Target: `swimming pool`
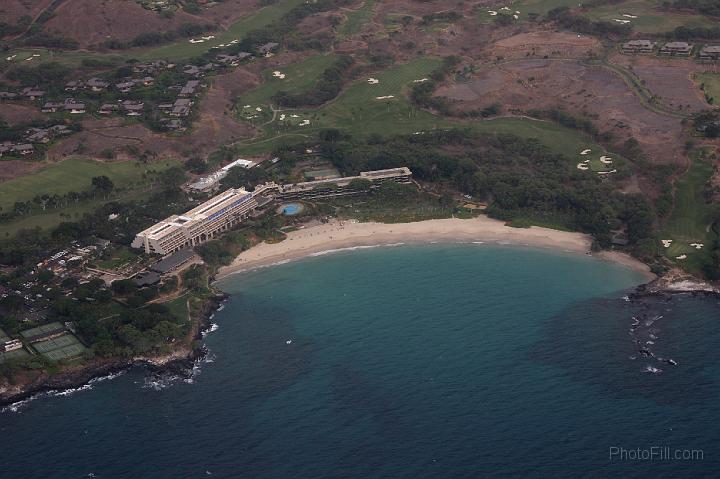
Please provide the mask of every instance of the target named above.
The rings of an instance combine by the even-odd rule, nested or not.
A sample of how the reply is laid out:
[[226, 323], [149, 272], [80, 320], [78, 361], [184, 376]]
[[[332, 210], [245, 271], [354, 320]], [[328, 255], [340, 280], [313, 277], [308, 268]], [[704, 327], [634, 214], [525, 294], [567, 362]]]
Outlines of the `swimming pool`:
[[281, 209], [282, 214], [287, 215], [285, 216], [290, 216], [298, 214], [304, 209], [304, 206], [300, 204], [296, 203], [291, 203], [282, 206]]

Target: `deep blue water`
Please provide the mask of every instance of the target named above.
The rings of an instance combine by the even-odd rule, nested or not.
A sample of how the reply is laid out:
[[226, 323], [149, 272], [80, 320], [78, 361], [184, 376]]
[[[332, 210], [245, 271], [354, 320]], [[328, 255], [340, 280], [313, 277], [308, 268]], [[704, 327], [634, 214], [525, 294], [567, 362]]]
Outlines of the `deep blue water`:
[[[720, 466], [720, 357], [720, 306], [717, 299], [682, 296], [669, 301], [626, 302], [621, 298], [642, 279], [637, 273], [586, 256], [488, 245], [435, 245], [371, 249], [325, 255], [229, 278], [220, 285], [233, 297], [214, 318], [220, 328], [206, 339], [214, 362], [203, 364], [191, 383], [175, 381], [156, 391], [140, 369], [66, 397], [44, 397], [0, 416], [3, 444], [0, 477], [80, 478], [92, 473], [97, 478], [198, 478], [202, 477], [295, 478], [717, 477]], [[703, 461], [648, 461], [610, 460], [610, 447], [643, 448], [702, 449]], [[653, 335], [652, 354], [678, 362], [677, 366], [639, 355], [634, 339], [644, 342]], [[643, 322], [631, 333], [634, 315]], [[663, 370], [655, 375], [644, 370], [649, 366]]]

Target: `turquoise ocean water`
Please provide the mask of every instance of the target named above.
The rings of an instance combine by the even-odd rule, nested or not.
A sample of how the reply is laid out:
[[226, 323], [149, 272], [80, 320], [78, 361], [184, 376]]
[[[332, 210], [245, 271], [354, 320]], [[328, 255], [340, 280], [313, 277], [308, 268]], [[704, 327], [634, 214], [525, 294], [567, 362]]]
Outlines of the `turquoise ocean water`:
[[[230, 277], [219, 285], [233, 296], [213, 319], [219, 328], [206, 337], [211, 361], [201, 364], [192, 380], [148, 380], [140, 369], [63, 397], [43, 397], [0, 415], [3, 450], [0, 477], [195, 478], [206, 477], [293, 478], [714, 477], [720, 472], [720, 355], [720, 307], [717, 299], [688, 296], [632, 302], [622, 299], [643, 277], [619, 266], [581, 255], [490, 245], [470, 244], [387, 247], [338, 252]], [[655, 448], [702, 451], [702, 460], [633, 460], [617, 451]]]

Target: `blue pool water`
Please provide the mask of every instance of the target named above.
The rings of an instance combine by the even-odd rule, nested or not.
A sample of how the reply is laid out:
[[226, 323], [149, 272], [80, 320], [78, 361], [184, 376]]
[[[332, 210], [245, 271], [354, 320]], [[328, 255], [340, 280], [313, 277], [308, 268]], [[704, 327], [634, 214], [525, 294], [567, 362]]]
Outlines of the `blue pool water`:
[[292, 203], [294, 204], [289, 204], [283, 207], [283, 214], [287, 215], [288, 216], [294, 215], [298, 213], [302, 210], [302, 206], [298, 204]]
[[[331, 254], [230, 277], [219, 285], [233, 296], [214, 319], [220, 328], [206, 339], [212, 358], [190, 382], [149, 383], [140, 369], [65, 397], [45, 397], [0, 416], [4, 458], [0, 477], [96, 478], [440, 478], [715, 477], [720, 469], [720, 355], [719, 300], [689, 296], [636, 303], [622, 300], [628, 290], [643, 280], [637, 273], [585, 256], [489, 245], [433, 245], [369, 249]], [[658, 374], [644, 372], [650, 361], [639, 357], [629, 332], [634, 314], [662, 315], [653, 326], [655, 355], [676, 359], [678, 366], [662, 365]], [[658, 446], [703, 450], [703, 461], [623, 461], [610, 458], [610, 447], [632, 449]]]

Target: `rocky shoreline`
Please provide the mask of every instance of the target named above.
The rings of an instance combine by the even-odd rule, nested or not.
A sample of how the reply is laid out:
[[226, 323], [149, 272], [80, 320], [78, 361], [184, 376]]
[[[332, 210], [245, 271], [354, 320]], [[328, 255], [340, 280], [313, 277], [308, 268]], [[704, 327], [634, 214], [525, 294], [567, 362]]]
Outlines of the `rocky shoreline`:
[[196, 341], [202, 340], [204, 333], [209, 330], [211, 325], [210, 318], [228, 297], [226, 293], [218, 293], [206, 300], [194, 326], [195, 330], [192, 335], [191, 345], [183, 344], [183, 347], [165, 355], [130, 358], [118, 358], [98, 359], [74, 368], [52, 375], [43, 372], [31, 381], [12, 385], [0, 385], [0, 409], [42, 394], [78, 388], [82, 387], [94, 380], [123, 372], [135, 367], [143, 367], [151, 374], [159, 375], [168, 374], [183, 376], [189, 376], [192, 372], [195, 363], [205, 357], [206, 351], [202, 345], [192, 346]]

